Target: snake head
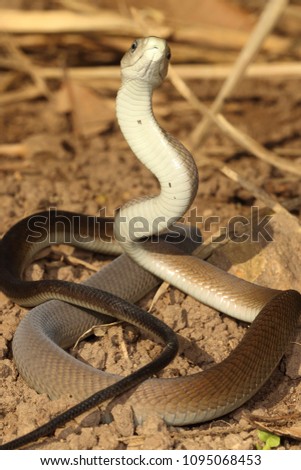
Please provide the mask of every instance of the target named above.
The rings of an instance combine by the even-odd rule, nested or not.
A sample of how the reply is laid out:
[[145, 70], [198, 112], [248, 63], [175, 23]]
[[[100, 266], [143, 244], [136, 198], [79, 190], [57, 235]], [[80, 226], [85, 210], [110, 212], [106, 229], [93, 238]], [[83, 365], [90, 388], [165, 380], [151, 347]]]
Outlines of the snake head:
[[152, 36], [150, 37], [136, 39], [132, 44], [129, 50], [126, 52], [121, 61], [121, 73], [122, 81], [139, 80], [139, 78], [145, 82], [148, 82], [153, 89], [159, 87], [167, 74], [169, 62], [171, 56], [169, 47], [165, 40], [157, 37]]

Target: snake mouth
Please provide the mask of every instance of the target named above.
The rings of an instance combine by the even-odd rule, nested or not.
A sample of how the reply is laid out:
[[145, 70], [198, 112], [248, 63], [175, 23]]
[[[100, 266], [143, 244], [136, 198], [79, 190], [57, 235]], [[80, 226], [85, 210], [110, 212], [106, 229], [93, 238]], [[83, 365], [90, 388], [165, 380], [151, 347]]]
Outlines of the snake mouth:
[[156, 56], [159, 56], [155, 59], [156, 61], [163, 60], [169, 60], [170, 58], [170, 50], [166, 42], [166, 41], [156, 37], [150, 37], [152, 38], [148, 38], [148, 43], [145, 47], [144, 53], [148, 53], [149, 51], [153, 51]]
[[[153, 79], [157, 75], [161, 82], [164, 80], [167, 74], [168, 64], [169, 64], [170, 52], [165, 42], [160, 41], [159, 45], [157, 44], [151, 44], [148, 49], [147, 47], [144, 52], [144, 57], [148, 59], [149, 63], [145, 70], [145, 75], [146, 77], [150, 70], [154, 65], [154, 63], [157, 63], [156, 67], [151, 73]], [[159, 38], [155, 38], [156, 40]], [[139, 57], [142, 58], [143, 56]]]

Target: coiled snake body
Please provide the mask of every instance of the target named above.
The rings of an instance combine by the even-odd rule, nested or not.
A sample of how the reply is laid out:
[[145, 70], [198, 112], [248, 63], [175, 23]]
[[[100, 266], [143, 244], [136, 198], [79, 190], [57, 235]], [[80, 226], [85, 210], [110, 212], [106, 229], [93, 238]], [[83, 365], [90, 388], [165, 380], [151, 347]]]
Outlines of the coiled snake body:
[[[121, 397], [132, 406], [137, 422], [141, 422], [150, 413], [156, 413], [169, 424], [180, 425], [202, 422], [222, 415], [236, 408], [254, 395], [272, 373], [282, 356], [295, 329], [301, 311], [301, 295], [294, 291], [281, 291], [260, 287], [234, 277], [180, 250], [176, 243], [167, 247], [164, 243], [138, 242], [157, 232], [165, 230], [186, 212], [195, 196], [198, 184], [198, 176], [194, 161], [188, 151], [181, 144], [158, 125], [152, 111], [152, 92], [165, 78], [170, 54], [166, 41], [151, 37], [135, 41], [122, 60], [122, 84], [117, 99], [117, 116], [122, 132], [136, 156], [153, 172], [160, 182], [161, 190], [159, 196], [142, 198], [122, 206], [115, 219], [115, 237], [125, 253], [103, 270], [91, 277], [86, 284], [112, 293], [132, 303], [140, 298], [157, 283], [157, 278], [163, 279], [199, 300], [229, 315], [253, 323], [237, 348], [221, 363], [204, 372], [185, 377], [170, 379], [148, 379]], [[0, 246], [1, 263], [0, 280], [3, 291], [20, 304], [32, 306], [53, 297], [69, 303], [64, 303], [54, 300], [42, 304], [32, 310], [19, 325], [13, 343], [13, 352], [18, 369], [27, 382], [39, 392], [46, 392], [52, 399], [68, 393], [81, 400], [95, 392], [116, 382], [120, 377], [102, 372], [76, 360], [63, 350], [98, 321], [95, 316], [72, 305], [72, 299], [53, 288], [50, 280], [47, 296], [45, 284], [20, 281], [19, 276], [35, 252], [49, 242], [47, 237], [37, 243], [15, 244], [18, 236], [27, 237], [28, 219], [14, 235], [7, 235]], [[104, 249], [119, 254], [121, 250], [114, 244], [104, 243]], [[86, 245], [89, 249], [104, 250], [92, 238]], [[130, 221], [143, 221], [136, 235]], [[14, 260], [6, 252], [14, 247], [15, 251]], [[74, 285], [74, 296], [79, 298], [78, 285]], [[74, 235], [73, 243], [81, 245]], [[114, 316], [110, 309], [103, 312]], [[62, 241], [56, 232], [57, 241]]]

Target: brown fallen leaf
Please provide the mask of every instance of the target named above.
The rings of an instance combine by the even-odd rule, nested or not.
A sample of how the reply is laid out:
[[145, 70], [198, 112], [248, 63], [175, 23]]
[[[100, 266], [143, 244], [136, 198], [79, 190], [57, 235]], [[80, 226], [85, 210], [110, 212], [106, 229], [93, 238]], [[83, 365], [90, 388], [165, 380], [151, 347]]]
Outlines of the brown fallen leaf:
[[284, 427], [270, 426], [254, 421], [255, 424], [261, 429], [269, 432], [276, 435], [281, 436], [287, 437], [298, 440], [301, 440], [301, 421], [298, 426]]
[[107, 131], [111, 126], [115, 118], [115, 106], [113, 100], [101, 97], [93, 90], [69, 78], [67, 78], [63, 83], [59, 91], [55, 93], [54, 99], [56, 109], [58, 113], [71, 113], [75, 132], [79, 135], [85, 138]]
[[259, 416], [254, 414], [246, 415], [247, 419], [257, 426], [261, 429], [277, 435], [292, 438], [297, 440], [301, 440], [301, 413], [293, 413], [284, 415], [272, 417], [267, 417]]

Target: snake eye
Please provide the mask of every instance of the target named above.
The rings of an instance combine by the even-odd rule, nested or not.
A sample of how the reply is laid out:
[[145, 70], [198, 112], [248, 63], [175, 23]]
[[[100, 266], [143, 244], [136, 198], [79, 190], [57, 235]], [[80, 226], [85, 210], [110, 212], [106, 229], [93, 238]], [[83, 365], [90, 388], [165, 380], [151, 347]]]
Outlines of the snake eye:
[[138, 45], [138, 43], [136, 39], [132, 44], [130, 50], [132, 53], [137, 49]]
[[166, 54], [166, 57], [168, 61], [171, 59], [171, 53], [169, 50]]

